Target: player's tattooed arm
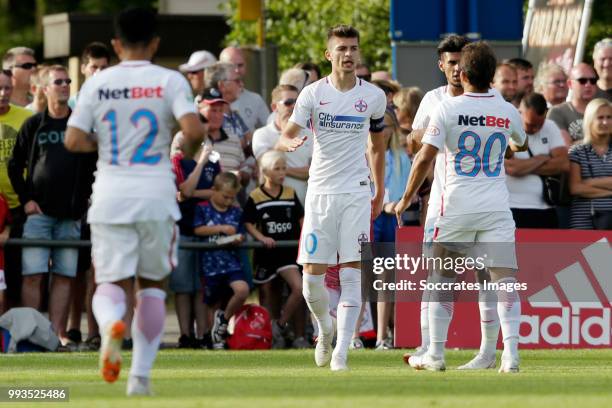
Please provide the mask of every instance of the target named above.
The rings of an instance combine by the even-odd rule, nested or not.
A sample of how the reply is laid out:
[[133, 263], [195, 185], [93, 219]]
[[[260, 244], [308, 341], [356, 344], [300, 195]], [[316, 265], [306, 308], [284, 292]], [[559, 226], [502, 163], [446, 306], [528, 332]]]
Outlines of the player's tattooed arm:
[[425, 133], [425, 129], [415, 129], [407, 135], [406, 139], [407, 143], [407, 147], [410, 153], [414, 155], [421, 149], [422, 145], [422, 139]]
[[64, 144], [67, 150], [73, 152], [78, 152], [82, 153], [93, 152], [97, 151], [97, 140], [95, 134], [87, 132], [75, 127], [69, 126], [66, 131], [65, 135]]
[[402, 221], [402, 215], [409, 206], [413, 198], [426, 178], [430, 168], [439, 150], [431, 144], [424, 144], [422, 149], [417, 154], [413, 162], [406, 189], [400, 201], [396, 204], [395, 209], [398, 225], [401, 225]]

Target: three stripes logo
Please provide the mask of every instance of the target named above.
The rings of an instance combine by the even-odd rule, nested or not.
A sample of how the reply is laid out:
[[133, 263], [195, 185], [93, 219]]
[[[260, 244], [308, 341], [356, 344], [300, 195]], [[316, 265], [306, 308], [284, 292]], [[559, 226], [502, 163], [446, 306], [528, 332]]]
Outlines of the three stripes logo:
[[554, 273], [554, 280], [548, 285], [527, 297], [528, 305], [525, 305], [521, 319], [521, 332], [520, 343], [526, 346], [546, 343], [551, 346], [566, 347], [611, 347], [612, 266], [612, 252], [608, 241], [604, 238], [580, 250], [582, 258]]

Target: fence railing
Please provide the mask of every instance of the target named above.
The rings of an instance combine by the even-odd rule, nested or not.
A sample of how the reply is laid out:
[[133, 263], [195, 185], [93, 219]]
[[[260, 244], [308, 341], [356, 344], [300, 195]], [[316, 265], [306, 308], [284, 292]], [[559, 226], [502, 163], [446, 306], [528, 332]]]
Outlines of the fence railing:
[[[12, 238], [6, 241], [5, 246], [36, 247], [65, 248], [87, 248], [92, 246], [90, 240], [54, 240], [34, 239]], [[199, 249], [206, 250], [228, 248], [228, 245], [218, 245], [213, 242], [179, 242], [179, 248], [184, 249]], [[256, 241], [248, 241], [232, 247], [236, 248], [247, 249], [264, 248], [263, 243]], [[276, 241], [276, 248], [294, 248], [298, 246], [298, 240], [289, 240], [285, 241]]]

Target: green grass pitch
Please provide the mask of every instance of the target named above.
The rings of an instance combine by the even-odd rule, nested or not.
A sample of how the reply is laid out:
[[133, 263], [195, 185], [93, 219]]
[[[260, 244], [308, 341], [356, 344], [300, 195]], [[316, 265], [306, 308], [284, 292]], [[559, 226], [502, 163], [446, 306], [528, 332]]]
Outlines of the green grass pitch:
[[[69, 387], [70, 403], [55, 403], [45, 406], [118, 407], [248, 407], [326, 407], [458, 407], [573, 407], [612, 406], [612, 349], [601, 350], [574, 350], [522, 351], [521, 373], [500, 375], [496, 370], [462, 372], [454, 369], [471, 358], [473, 351], [447, 351], [447, 372], [439, 373], [414, 371], [402, 362], [402, 350], [376, 352], [372, 350], [351, 352], [349, 362], [352, 371], [334, 374], [327, 368], [315, 368], [312, 350], [251, 352], [163, 350], [159, 355], [153, 373], [154, 398], [125, 398], [125, 382], [131, 354], [125, 353], [124, 370], [116, 384], [105, 384], [97, 373], [97, 353], [71, 353], [0, 355], [0, 386]], [[0, 406], [41, 406], [33, 403], [0, 404]]]

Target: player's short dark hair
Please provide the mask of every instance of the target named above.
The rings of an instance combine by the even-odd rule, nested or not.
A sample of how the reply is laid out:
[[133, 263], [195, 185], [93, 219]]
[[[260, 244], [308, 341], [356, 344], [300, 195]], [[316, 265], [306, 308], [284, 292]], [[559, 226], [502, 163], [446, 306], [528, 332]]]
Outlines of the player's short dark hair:
[[534, 110], [537, 114], [541, 116], [545, 115], [548, 109], [546, 100], [542, 94], [534, 92], [524, 96], [521, 102], [525, 109]]
[[121, 42], [125, 46], [131, 47], [146, 46], [157, 36], [156, 15], [153, 10], [146, 8], [130, 8], [121, 12], [115, 19], [115, 35]]
[[327, 33], [327, 40], [329, 41], [332, 37], [345, 38], [357, 38], [359, 43], [360, 37], [358, 30], [349, 25], [341, 24], [330, 28]]
[[82, 53], [81, 58], [81, 64], [87, 64], [91, 58], [99, 59], [100, 58], [106, 58], [109, 63], [111, 59], [111, 54], [109, 48], [104, 44], [100, 42], [92, 42], [85, 47]]
[[438, 44], [437, 51], [439, 57], [441, 58], [443, 53], [448, 52], [461, 52], [463, 49], [469, 42], [467, 38], [463, 36], [454, 34], [446, 37]]
[[233, 173], [225, 171], [227, 172], [222, 172], [217, 175], [214, 180], [214, 187], [217, 191], [225, 188], [233, 190], [237, 192], [241, 189], [240, 181], [237, 176]]
[[480, 41], [468, 44], [463, 49], [459, 65], [461, 69], [466, 75], [470, 84], [480, 90], [487, 90], [495, 75], [497, 62], [496, 57], [492, 49], [486, 42]]
[[503, 61], [515, 67], [515, 69], [519, 69], [525, 71], [529, 69], [533, 69], [533, 64], [527, 60], [522, 58], [513, 58], [505, 61]]

